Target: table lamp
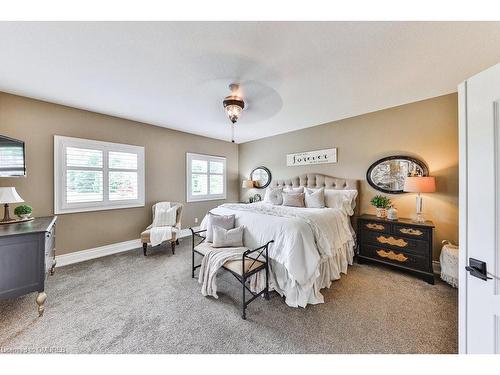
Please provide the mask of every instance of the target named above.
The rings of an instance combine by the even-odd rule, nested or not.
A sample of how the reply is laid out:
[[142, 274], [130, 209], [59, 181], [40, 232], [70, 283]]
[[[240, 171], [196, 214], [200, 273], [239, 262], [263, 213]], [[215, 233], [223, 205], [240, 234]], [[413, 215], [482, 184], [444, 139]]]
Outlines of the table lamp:
[[1, 222], [7, 222], [12, 221], [9, 214], [9, 203], [14, 203], [25, 202], [19, 195], [14, 187], [0, 187], [0, 203], [4, 205], [4, 216]]
[[430, 193], [435, 192], [435, 178], [430, 176], [408, 176], [405, 180], [403, 191], [408, 192], [418, 193], [416, 200], [416, 216], [414, 221], [418, 223], [424, 223], [425, 221], [422, 212], [423, 204], [423, 200], [420, 194], [423, 193]]
[[246, 188], [252, 188], [254, 187], [254, 183], [253, 180], [243, 180], [242, 184], [242, 188], [248, 189]]

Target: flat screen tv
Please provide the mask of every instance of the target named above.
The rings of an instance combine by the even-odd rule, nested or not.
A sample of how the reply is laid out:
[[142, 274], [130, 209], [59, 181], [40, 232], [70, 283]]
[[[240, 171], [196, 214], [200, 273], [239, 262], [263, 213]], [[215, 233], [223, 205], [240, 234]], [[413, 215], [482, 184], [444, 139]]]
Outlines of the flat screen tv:
[[25, 142], [0, 135], [0, 177], [20, 177], [26, 175], [25, 152]]

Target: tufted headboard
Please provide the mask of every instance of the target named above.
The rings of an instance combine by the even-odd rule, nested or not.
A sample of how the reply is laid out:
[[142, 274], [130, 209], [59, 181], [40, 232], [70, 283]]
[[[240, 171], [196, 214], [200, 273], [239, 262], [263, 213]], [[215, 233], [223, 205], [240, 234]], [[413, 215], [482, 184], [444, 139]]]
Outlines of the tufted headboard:
[[303, 174], [299, 176], [284, 180], [273, 180], [270, 185], [273, 187], [281, 186], [286, 187], [298, 187], [302, 186], [310, 188], [318, 188], [325, 187], [325, 189], [350, 190], [358, 190], [358, 195], [356, 199], [356, 206], [354, 216], [359, 216], [359, 181], [354, 179], [349, 179], [339, 178], [317, 173], [309, 173], [307, 174]]

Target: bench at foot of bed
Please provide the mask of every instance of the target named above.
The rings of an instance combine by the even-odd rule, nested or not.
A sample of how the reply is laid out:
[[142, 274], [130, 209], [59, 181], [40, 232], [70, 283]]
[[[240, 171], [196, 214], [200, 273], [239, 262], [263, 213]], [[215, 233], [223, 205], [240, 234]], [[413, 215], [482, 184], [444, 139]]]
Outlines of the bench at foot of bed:
[[[231, 273], [242, 285], [242, 318], [246, 320], [246, 307], [258, 297], [262, 295], [269, 301], [269, 273], [268, 250], [269, 244], [275, 241], [270, 241], [264, 245], [255, 249], [244, 248], [242, 252], [241, 259], [227, 261], [221, 267]], [[201, 266], [201, 264], [195, 265], [195, 256], [198, 255], [204, 257], [208, 251], [214, 249], [211, 243], [206, 242], [202, 234], [207, 230], [194, 231], [191, 227], [192, 237], [192, 277], [195, 278], [195, 270]], [[259, 292], [254, 292], [249, 288], [248, 283], [250, 277], [259, 272], [265, 272], [265, 288]], [[234, 248], [217, 248], [217, 251], [230, 251]], [[246, 301], [246, 293], [248, 292], [253, 296]]]

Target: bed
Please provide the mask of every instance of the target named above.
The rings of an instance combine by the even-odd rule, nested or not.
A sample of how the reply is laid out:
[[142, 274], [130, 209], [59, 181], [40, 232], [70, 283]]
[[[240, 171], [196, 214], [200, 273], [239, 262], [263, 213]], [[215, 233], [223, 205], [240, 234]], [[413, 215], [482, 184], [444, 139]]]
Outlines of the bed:
[[[355, 243], [355, 235], [350, 220], [357, 214], [358, 180], [345, 179], [319, 174], [305, 174], [291, 179], [273, 181], [272, 187], [296, 188], [301, 186], [313, 189], [325, 187], [325, 191], [338, 190], [346, 190], [341, 195], [348, 192], [353, 200], [351, 209], [331, 208], [300, 208], [274, 205], [264, 202], [245, 204], [230, 203], [219, 206], [210, 211], [215, 214], [224, 215], [235, 214], [236, 226], [244, 226], [244, 238], [245, 246], [256, 247], [271, 240], [275, 242], [269, 247], [270, 269], [270, 288], [285, 297], [285, 302], [291, 307], [304, 307], [308, 304], [316, 304], [325, 302], [320, 289], [330, 287], [332, 281], [340, 278], [342, 273], [347, 273], [348, 265], [352, 265]], [[201, 228], [206, 228], [207, 216], [201, 223]], [[260, 288], [258, 278], [252, 288]]]

